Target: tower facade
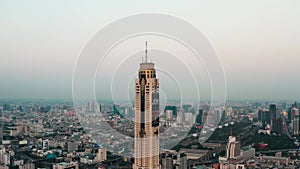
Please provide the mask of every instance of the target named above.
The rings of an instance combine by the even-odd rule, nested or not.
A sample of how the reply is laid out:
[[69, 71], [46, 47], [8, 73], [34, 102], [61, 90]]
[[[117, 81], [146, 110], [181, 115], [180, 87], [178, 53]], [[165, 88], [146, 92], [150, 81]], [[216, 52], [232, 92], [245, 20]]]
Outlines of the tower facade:
[[147, 63], [147, 47], [145, 51], [146, 58], [144, 62], [140, 63], [140, 67], [137, 80], [135, 78], [135, 88], [134, 92], [135, 100], [135, 104], [134, 138], [134, 156], [135, 156], [133, 168], [136, 169], [160, 169], [159, 158], [159, 82], [156, 76], [156, 72], [154, 67], [154, 63]]

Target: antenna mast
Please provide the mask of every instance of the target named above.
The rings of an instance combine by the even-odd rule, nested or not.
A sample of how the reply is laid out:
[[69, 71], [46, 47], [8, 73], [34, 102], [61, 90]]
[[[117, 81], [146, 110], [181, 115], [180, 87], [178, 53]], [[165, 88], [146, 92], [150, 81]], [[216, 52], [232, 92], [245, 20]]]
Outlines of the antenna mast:
[[145, 43], [145, 63], [147, 63], [147, 40]]

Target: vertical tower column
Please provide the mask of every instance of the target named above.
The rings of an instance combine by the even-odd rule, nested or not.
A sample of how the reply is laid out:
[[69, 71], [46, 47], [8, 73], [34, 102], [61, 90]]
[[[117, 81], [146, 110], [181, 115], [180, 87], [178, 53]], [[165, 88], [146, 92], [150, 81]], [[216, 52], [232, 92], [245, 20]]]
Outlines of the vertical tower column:
[[[134, 139], [134, 152], [135, 158], [133, 168], [136, 169], [160, 169], [159, 158], [159, 82], [156, 78], [156, 72], [154, 68], [154, 64], [147, 61], [147, 48], [146, 46], [145, 54], [146, 58], [144, 63], [140, 63], [139, 75], [137, 79], [135, 79], [135, 106]], [[147, 41], [146, 44], [147, 47]]]

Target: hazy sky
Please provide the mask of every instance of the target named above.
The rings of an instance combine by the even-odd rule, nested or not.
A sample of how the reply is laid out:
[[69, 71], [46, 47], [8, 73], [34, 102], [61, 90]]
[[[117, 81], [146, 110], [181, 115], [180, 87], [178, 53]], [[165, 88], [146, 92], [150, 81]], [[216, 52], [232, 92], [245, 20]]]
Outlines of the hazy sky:
[[99, 30], [106, 25], [120, 18], [134, 14], [149, 12], [169, 14], [183, 19], [192, 24], [205, 34], [215, 47], [223, 63], [227, 81], [227, 99], [300, 99], [300, 1], [279, 0], [219, 1], [176, 1], [172, 0], [168, 1], [99, 1], [51, 0], [46, 1], [34, 0], [19, 1], [11, 0], [0, 0], [0, 11], [0, 95], [0, 99], [11, 98], [72, 98], [72, 75], [76, 59], [87, 41]]

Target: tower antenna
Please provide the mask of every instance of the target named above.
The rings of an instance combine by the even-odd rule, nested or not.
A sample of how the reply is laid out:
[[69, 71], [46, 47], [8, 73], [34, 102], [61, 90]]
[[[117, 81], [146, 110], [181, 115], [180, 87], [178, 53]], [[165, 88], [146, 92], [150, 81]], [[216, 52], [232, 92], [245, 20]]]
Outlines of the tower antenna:
[[145, 63], [147, 63], [147, 40], [145, 43]]

